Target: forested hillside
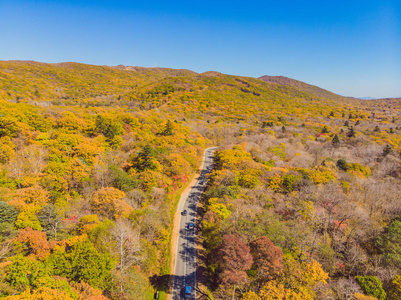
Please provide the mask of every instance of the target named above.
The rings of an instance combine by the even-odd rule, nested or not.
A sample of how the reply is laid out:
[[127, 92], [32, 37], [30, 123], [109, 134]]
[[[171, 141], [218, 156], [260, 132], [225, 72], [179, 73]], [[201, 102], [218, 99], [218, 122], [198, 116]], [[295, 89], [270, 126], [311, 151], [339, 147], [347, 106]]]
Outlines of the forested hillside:
[[156, 290], [162, 291], [158, 296], [166, 298], [171, 255], [170, 250], [172, 219], [180, 192], [199, 167], [203, 150], [208, 146], [217, 145], [216, 163], [203, 198], [204, 212], [199, 228], [203, 247], [199, 259], [204, 266], [202, 288], [214, 299], [326, 299], [401, 299], [401, 226], [400, 175], [401, 107], [399, 98], [368, 101], [342, 97], [291, 79], [274, 78], [270, 80], [226, 75], [215, 72], [199, 74], [191, 71], [157, 68], [92, 66], [74, 63], [50, 64], [14, 61], [0, 64], [0, 299], [152, 299]]

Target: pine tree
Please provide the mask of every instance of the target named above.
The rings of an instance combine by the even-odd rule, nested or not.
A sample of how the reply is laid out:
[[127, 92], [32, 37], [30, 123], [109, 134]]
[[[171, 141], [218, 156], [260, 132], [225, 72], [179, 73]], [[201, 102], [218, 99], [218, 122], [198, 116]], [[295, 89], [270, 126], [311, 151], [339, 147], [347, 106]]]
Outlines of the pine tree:
[[347, 137], [355, 137], [355, 131], [352, 125], [349, 129], [349, 131], [347, 133]]
[[329, 131], [327, 126], [325, 125], [322, 129], [321, 133], [328, 133]]
[[146, 146], [145, 145], [134, 160], [133, 164], [135, 168], [141, 171], [143, 171], [149, 169], [154, 169], [154, 159], [153, 149], [148, 143]]
[[392, 153], [393, 151], [391, 147], [392, 146], [386, 145], [384, 149], [383, 148], [383, 152], [382, 154], [384, 157], [387, 156], [387, 155]]
[[162, 132], [161, 135], [168, 136], [172, 136], [173, 134], [173, 128], [174, 130], [172, 122], [169, 120], [168, 119], [166, 126]]
[[340, 146], [340, 140], [336, 134], [332, 140], [332, 144], [334, 148], [339, 148]]

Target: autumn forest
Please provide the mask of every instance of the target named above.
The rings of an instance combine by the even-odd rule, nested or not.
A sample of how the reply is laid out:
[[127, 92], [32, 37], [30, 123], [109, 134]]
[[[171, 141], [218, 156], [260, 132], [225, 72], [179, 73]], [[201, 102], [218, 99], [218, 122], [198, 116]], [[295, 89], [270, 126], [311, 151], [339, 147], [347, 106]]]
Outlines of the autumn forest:
[[199, 170], [205, 148], [215, 146], [214, 165], [199, 204], [197, 220], [197, 287], [205, 299], [272, 300], [277, 299], [306, 300], [311, 299], [334, 300], [362, 299], [395, 300], [401, 297], [401, 99], [362, 100], [340, 96], [317, 87], [285, 77], [264, 76], [259, 78], [226, 75], [216, 72], [197, 73], [187, 70], [117, 66], [113, 67], [71, 63], [49, 64], [26, 61], [0, 61], [0, 299], [13, 300], [44, 299], [83, 300], [144, 299], [169, 299], [171, 291], [171, 243], [174, 214], [182, 192]]

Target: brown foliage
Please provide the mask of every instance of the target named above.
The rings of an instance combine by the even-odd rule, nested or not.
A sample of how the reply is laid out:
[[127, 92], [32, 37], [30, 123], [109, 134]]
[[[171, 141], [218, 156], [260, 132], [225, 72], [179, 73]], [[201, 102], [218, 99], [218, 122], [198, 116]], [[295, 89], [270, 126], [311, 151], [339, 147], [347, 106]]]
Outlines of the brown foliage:
[[236, 284], [242, 284], [246, 283], [247, 277], [246, 270], [250, 269], [253, 263], [253, 259], [250, 253], [250, 248], [245, 244], [237, 236], [231, 235], [223, 235], [222, 243], [218, 252], [218, 256], [220, 260], [220, 264], [222, 271], [220, 275], [220, 278], [223, 285]]
[[280, 248], [276, 247], [271, 240], [264, 236], [263, 236], [251, 242], [250, 246], [255, 265], [256, 265], [259, 277], [264, 279], [271, 280], [275, 278], [284, 268], [283, 261], [283, 253]]

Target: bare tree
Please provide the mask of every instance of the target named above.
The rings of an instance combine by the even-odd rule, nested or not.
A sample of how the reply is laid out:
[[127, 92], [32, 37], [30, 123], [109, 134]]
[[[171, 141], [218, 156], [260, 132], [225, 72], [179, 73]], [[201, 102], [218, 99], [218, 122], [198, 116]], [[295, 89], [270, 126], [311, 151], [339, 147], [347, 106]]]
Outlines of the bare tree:
[[0, 243], [0, 261], [8, 256], [8, 254], [11, 250], [12, 248], [10, 242], [2, 242], [4, 243]]
[[120, 286], [121, 292], [123, 292], [123, 287], [124, 275], [129, 267], [136, 263], [140, 263], [140, 236], [139, 231], [135, 230], [132, 225], [130, 221], [126, 219], [118, 219], [115, 223], [114, 227], [110, 231], [112, 242], [110, 244], [106, 240], [106, 244], [112, 245], [111, 252], [116, 255], [119, 259], [119, 263], [117, 267], [121, 275]]

